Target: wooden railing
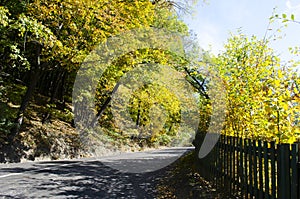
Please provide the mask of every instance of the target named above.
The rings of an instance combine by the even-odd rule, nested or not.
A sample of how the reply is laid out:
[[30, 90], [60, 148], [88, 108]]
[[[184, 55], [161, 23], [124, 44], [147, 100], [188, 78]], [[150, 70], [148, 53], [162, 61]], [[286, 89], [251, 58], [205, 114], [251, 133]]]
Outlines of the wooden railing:
[[299, 144], [276, 144], [273, 142], [265, 142], [257, 140], [244, 139], [221, 135], [219, 141], [209, 155], [202, 159], [198, 159], [199, 170], [202, 176], [210, 181], [219, 189], [228, 193], [229, 195], [240, 198], [278, 199], [300, 199], [300, 188], [299, 184], [300, 180], [299, 163]]

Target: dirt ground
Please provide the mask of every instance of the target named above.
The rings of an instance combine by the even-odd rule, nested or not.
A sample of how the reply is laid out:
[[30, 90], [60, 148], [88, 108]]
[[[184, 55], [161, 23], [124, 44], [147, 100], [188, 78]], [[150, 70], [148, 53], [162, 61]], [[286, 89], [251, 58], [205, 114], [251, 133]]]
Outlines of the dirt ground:
[[157, 188], [158, 188], [159, 197], [157, 198], [162, 199], [220, 199], [227, 198], [225, 194], [219, 192], [207, 181], [202, 177], [200, 175], [197, 171], [194, 159], [195, 157], [194, 153], [189, 153], [176, 161], [168, 168], [167, 174], [160, 182]]

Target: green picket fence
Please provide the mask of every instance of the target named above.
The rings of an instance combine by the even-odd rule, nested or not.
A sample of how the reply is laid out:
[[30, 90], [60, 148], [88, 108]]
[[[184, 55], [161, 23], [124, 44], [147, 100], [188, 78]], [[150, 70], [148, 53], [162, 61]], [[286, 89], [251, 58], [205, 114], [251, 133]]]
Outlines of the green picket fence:
[[209, 155], [202, 159], [199, 159], [199, 170], [202, 175], [209, 180], [219, 189], [228, 193], [229, 195], [240, 198], [279, 199], [300, 199], [300, 188], [299, 184], [300, 180], [299, 161], [299, 150], [300, 144], [276, 144], [273, 142], [265, 142], [257, 140], [244, 139], [235, 137], [221, 135], [219, 141]]

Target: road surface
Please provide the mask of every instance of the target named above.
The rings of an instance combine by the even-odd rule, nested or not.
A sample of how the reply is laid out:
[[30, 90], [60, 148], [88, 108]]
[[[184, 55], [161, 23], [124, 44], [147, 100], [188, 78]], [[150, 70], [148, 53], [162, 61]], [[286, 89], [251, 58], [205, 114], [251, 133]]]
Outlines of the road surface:
[[96, 158], [90, 158], [73, 160], [55, 161], [30, 162], [14, 164], [0, 164], [0, 198], [66, 198], [99, 198], [103, 199], [122, 198], [155, 198], [156, 192], [155, 186], [164, 175], [166, 170], [166, 166], [173, 162], [185, 152], [194, 149], [193, 148], [172, 148], [142, 152], [132, 153], [126, 153], [118, 155]]

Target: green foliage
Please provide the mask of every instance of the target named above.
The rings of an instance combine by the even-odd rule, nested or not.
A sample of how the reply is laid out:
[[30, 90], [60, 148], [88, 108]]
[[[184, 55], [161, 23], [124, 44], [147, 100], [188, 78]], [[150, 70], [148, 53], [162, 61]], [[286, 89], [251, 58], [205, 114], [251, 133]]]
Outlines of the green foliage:
[[6, 76], [6, 80], [3, 79], [2, 75], [0, 75], [0, 127], [0, 136], [3, 140], [2, 141], [6, 139], [8, 134], [9, 134], [10, 130], [14, 125], [13, 121], [16, 115], [18, 107], [20, 107], [16, 104], [19, 104], [21, 99], [21, 95], [24, 94], [25, 88], [24, 86], [13, 84]]
[[8, 9], [4, 7], [0, 7], [0, 18], [1, 24], [0, 29], [1, 37], [1, 46], [0, 50], [1, 56], [10, 58], [5, 60], [4, 65], [7, 67], [21, 67], [29, 69], [32, 64], [32, 59], [34, 52], [28, 44], [31, 43], [39, 43], [44, 46], [45, 51], [48, 51], [56, 45], [57, 40], [51, 31], [42, 24], [32, 17], [27, 16], [24, 12], [12, 18], [8, 18], [11, 16]]
[[[176, 96], [163, 86], [155, 83], [155, 73], [160, 72], [155, 67], [155, 65], [169, 65], [171, 70], [173, 70], [183, 63], [183, 59], [170, 53], [155, 49], [141, 49], [131, 52], [120, 57], [111, 64], [102, 76], [98, 84], [96, 99], [96, 106], [98, 111], [101, 109], [107, 98], [111, 96], [111, 93], [115, 86], [126, 73], [135, 70], [130, 79], [139, 78], [134, 75], [140, 76], [142, 72], [146, 74], [143, 78], [145, 85], [131, 93], [124, 93], [123, 99], [129, 99], [129, 105], [128, 110], [132, 120], [141, 131], [139, 132], [135, 131], [130, 134], [127, 134], [121, 130], [121, 131], [115, 126], [110, 107], [106, 110], [104, 115], [101, 117], [100, 124], [106, 128], [119, 133], [126, 137], [134, 136], [143, 139], [147, 139], [151, 143], [158, 143], [166, 145], [170, 142], [177, 136], [178, 126], [180, 119], [180, 104]], [[126, 123], [126, 121], [118, 121], [118, 123]], [[121, 107], [115, 107], [116, 110], [123, 108]], [[164, 80], [166, 83], [172, 81], [170, 80]], [[117, 112], [121, 115], [125, 113]], [[131, 82], [133, 86], [136, 84]], [[180, 86], [179, 84], [178, 90], [180, 90]]]
[[6, 28], [4, 27], [8, 26], [9, 22], [9, 13], [8, 9], [4, 8], [6, 7], [0, 6], [0, 19], [1, 29]]
[[135, 28], [139, 28], [151, 24], [153, 13], [152, 4], [148, 1], [136, 1], [132, 2], [126, 1], [113, 1], [113, 2], [105, 0], [99, 1], [85, 0], [81, 1], [71, 0], [66, 1], [46, 0], [36, 1], [28, 6], [28, 13], [30, 16], [35, 18], [55, 34], [59, 41], [50, 52], [49, 57], [59, 63], [59, 65], [64, 67], [70, 71], [76, 71], [85, 57], [96, 45], [105, 40], [109, 36], [117, 34], [122, 31]]
[[224, 131], [225, 134], [251, 138], [257, 138], [267, 140], [273, 140], [284, 143], [287, 142], [291, 143], [299, 139], [300, 131], [297, 121], [297, 117], [299, 117], [299, 96], [299, 90], [294, 89], [297, 81], [299, 81], [299, 76], [290, 68], [281, 66], [280, 60], [275, 54], [273, 50], [268, 47], [268, 41], [262, 40], [258, 40], [255, 36], [248, 38], [244, 35], [240, 34], [231, 37], [225, 47], [225, 52], [214, 59], [216, 68], [223, 80], [227, 91], [227, 113]]
[[[175, 95], [171, 93], [166, 88], [159, 85], [151, 84], [140, 90], [136, 91], [133, 95], [131, 99], [131, 105], [129, 109], [132, 118], [135, 123], [139, 126], [143, 127], [145, 132], [140, 132], [140, 135], [147, 137], [150, 137], [150, 140], [153, 141], [157, 140], [162, 135], [165, 141], [167, 140], [171, 141], [172, 136], [176, 135], [176, 126], [180, 121], [180, 103]], [[167, 141], [163, 143], [168, 143]]]
[[61, 108], [57, 107], [57, 105], [53, 103], [54, 104], [46, 104], [44, 109], [43, 107], [43, 114], [47, 114], [51, 115], [52, 119], [58, 119], [65, 122], [70, 123], [71, 123], [73, 118], [73, 114], [69, 109], [65, 108], [62, 111]]
[[[161, 28], [174, 33], [180, 33], [188, 36], [188, 30], [186, 24], [179, 20], [175, 10], [171, 9], [172, 4], [167, 7], [156, 4], [151, 1], [127, 1], [119, 0], [115, 1], [103, 0], [98, 1], [88, 0], [43, 0], [21, 1], [6, 1], [5, 6], [0, 6], [0, 57], [3, 61], [0, 65], [0, 69], [11, 75], [14, 80], [23, 81], [26, 86], [30, 86], [30, 78], [33, 73], [38, 80], [38, 85], [48, 85], [42, 87], [52, 100], [41, 104], [49, 104], [42, 108], [43, 113], [67, 122], [71, 122], [73, 115], [69, 109], [58, 108], [52, 96], [56, 89], [56, 84], [72, 85], [77, 71], [85, 58], [96, 46], [109, 38], [128, 30], [137, 29], [145, 29], [150, 27]], [[151, 129], [156, 132], [147, 141], [167, 144], [176, 135], [180, 114], [180, 104], [173, 95], [160, 85], [150, 84], [147, 88], [143, 88], [131, 98], [132, 105], [130, 109], [131, 116], [136, 122], [138, 110], [145, 110], [140, 116], [142, 120], [138, 125], [150, 127], [152, 122], [159, 122], [156, 112], [151, 111], [151, 107], [159, 103], [167, 113], [166, 124], [160, 129]], [[96, 97], [96, 112], [100, 108], [105, 100], [111, 96], [111, 92], [117, 82], [128, 72], [145, 64], [156, 64], [167, 65], [171, 68], [180, 70], [184, 62], [182, 57], [177, 57], [170, 52], [164, 52], [160, 49], [137, 49], [134, 51], [119, 57], [110, 64], [99, 82]], [[113, 125], [111, 109], [107, 108], [100, 120], [100, 124], [106, 129], [107, 136], [113, 140], [122, 139], [122, 133]], [[19, 98], [12, 104], [21, 104], [25, 89], [9, 93], [6, 87], [0, 91], [1, 98], [8, 95], [10, 99]], [[58, 83], [56, 80], [60, 71], [66, 72], [65, 76]], [[13, 116], [9, 116], [9, 121], [15, 120], [17, 108], [14, 108]], [[71, 98], [70, 92], [65, 92], [69, 96], [64, 96], [64, 100]], [[37, 46], [41, 46], [41, 54], [37, 53]], [[157, 43], [161, 42], [153, 38], [153, 42]], [[0, 118], [0, 123], [8, 123]], [[154, 117], [157, 121], [150, 121]], [[171, 3], [168, 0], [163, 3]]]
[[27, 5], [31, 2], [33, 1], [29, 0], [25, 1], [13, 0], [2, 0], [1, 3], [1, 5], [4, 5], [10, 12], [13, 18], [14, 18], [20, 14], [26, 11]]
[[158, 8], [156, 9], [155, 10], [154, 20], [153, 23], [153, 27], [166, 29], [173, 32], [177, 33], [181, 33], [187, 35], [188, 31], [188, 28], [184, 22], [179, 20], [177, 15], [173, 12], [170, 12], [169, 9], [165, 8]]
[[273, 14], [270, 18], [270, 19], [272, 23], [274, 19], [280, 20], [283, 24], [288, 25], [285, 23], [290, 22], [292, 22], [299, 23], [299, 22], [295, 20], [295, 16], [296, 15], [292, 14], [288, 17], [289, 16], [285, 13], [282, 13], [281, 15], [275, 12], [277, 10], [275, 9], [274, 8], [274, 12]]

